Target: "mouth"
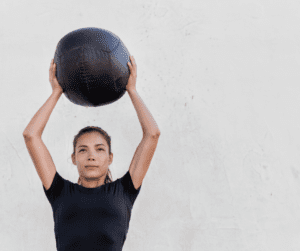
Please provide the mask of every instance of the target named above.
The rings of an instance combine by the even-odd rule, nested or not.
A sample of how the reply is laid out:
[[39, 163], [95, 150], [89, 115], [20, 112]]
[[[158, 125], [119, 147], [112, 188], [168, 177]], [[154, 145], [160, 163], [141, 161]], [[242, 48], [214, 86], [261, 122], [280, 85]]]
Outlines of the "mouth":
[[86, 166], [86, 168], [92, 168], [97, 167], [99, 166]]

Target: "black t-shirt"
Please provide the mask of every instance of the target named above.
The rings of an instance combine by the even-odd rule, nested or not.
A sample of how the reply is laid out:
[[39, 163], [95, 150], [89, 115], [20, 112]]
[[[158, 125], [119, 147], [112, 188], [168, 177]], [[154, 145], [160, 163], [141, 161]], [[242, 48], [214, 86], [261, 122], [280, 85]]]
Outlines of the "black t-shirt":
[[108, 183], [96, 188], [87, 188], [69, 181], [63, 178], [56, 171], [51, 187], [47, 190], [43, 187], [46, 196], [51, 205], [53, 213], [56, 245], [58, 251], [101, 251], [121, 251], [125, 241], [129, 226], [129, 222], [131, 217], [131, 211], [136, 198], [140, 192], [141, 186], [136, 190], [133, 184], [129, 170], [124, 176], [110, 183]]

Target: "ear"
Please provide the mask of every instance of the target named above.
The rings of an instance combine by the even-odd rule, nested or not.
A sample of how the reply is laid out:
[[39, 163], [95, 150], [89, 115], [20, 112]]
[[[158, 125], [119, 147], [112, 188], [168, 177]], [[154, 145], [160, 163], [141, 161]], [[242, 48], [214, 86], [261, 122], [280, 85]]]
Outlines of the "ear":
[[71, 156], [72, 160], [72, 163], [76, 166], [75, 154], [74, 156], [73, 152]]
[[113, 161], [113, 153], [111, 153], [109, 157], [109, 166]]

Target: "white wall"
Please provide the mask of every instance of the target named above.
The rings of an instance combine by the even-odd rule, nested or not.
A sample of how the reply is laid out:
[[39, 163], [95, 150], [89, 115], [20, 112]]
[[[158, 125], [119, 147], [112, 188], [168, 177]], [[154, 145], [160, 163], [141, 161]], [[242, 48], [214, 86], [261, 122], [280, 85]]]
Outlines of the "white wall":
[[[266, 0], [191, 0], [187, 1], [155, 0], [124, 1], [34, 0], [20, 1], [2, 0], [0, 6], [0, 63], [1, 81], [0, 104], [0, 159], [1, 163], [0, 234], [1, 250], [18, 251], [40, 250], [49, 251], [55, 250], [54, 226], [51, 207], [44, 194], [41, 182], [26, 148], [22, 135], [23, 131], [33, 116], [49, 97], [52, 90], [49, 80], [49, 67], [58, 41], [69, 32], [83, 27], [97, 27], [109, 30], [120, 37], [136, 60], [138, 68], [137, 90], [154, 117], [161, 131], [160, 141], [134, 207], [124, 251], [199, 251], [300, 251], [300, 91], [299, 87], [300, 69], [300, 2], [291, 0], [270, 1]], [[118, 179], [128, 170], [130, 162], [142, 136], [142, 131], [136, 113], [127, 92], [119, 101], [103, 107], [87, 108], [72, 104], [63, 94], [58, 102], [43, 133], [43, 139], [51, 154], [58, 171], [65, 178], [75, 183], [78, 178], [78, 172], [71, 159], [73, 137], [82, 128], [88, 125], [96, 125], [105, 129], [111, 135], [114, 161], [111, 167], [113, 178]]]

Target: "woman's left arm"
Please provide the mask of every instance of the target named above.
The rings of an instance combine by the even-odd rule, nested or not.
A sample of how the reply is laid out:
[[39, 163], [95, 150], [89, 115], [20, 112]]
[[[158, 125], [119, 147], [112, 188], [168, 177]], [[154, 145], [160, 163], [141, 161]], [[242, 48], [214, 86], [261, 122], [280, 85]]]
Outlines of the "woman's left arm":
[[158, 143], [158, 139], [160, 135], [160, 131], [154, 119], [139, 95], [136, 90], [137, 67], [134, 59], [131, 55], [128, 64], [130, 71], [130, 76], [126, 88], [129, 95], [136, 111], [143, 131], [143, 137], [140, 143], [137, 148], [130, 165], [129, 170], [134, 186], [137, 190], [140, 187], [149, 167]]

